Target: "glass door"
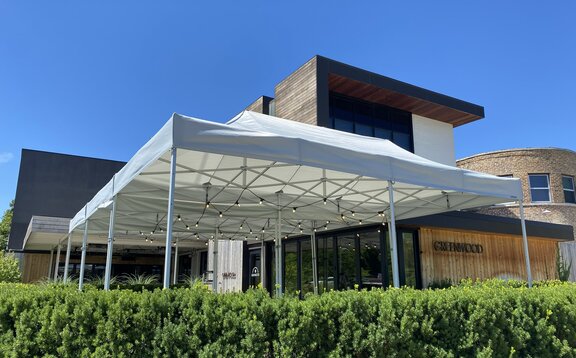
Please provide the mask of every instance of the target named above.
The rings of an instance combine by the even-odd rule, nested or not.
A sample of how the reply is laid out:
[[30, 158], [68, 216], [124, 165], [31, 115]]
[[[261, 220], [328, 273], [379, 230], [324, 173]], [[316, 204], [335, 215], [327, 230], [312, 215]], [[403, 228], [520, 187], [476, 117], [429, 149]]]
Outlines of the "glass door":
[[249, 275], [249, 284], [250, 288], [256, 288], [261, 282], [262, 273], [261, 272], [261, 249], [254, 249], [249, 251], [249, 270], [250, 268]]

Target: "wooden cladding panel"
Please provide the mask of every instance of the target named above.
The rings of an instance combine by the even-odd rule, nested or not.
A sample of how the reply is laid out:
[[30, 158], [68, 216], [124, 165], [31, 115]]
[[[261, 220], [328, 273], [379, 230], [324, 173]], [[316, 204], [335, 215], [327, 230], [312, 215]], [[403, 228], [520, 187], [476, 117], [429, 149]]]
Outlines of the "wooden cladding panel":
[[259, 113], [264, 113], [264, 101], [263, 97], [260, 97], [247, 107], [246, 106], [246, 110]]
[[39, 254], [25, 253], [23, 258], [22, 277], [22, 281], [26, 283], [34, 282], [42, 280], [47, 278], [49, 273], [50, 267], [50, 254]]
[[309, 61], [277, 85], [275, 89], [276, 116], [314, 125], [317, 125], [317, 75], [316, 66], [317, 59], [315, 57]]
[[329, 90], [335, 92], [364, 100], [369, 102], [378, 103], [410, 112], [422, 116], [445, 122], [451, 124], [455, 127], [482, 118], [478, 116], [421, 99], [402, 94], [366, 83], [354, 80], [334, 74], [329, 74]]
[[[431, 282], [449, 278], [454, 284], [465, 278], [480, 279], [495, 278], [526, 279], [526, 273], [521, 236], [498, 234], [421, 228], [419, 237], [420, 243], [423, 287], [427, 287]], [[557, 242], [547, 239], [529, 238], [529, 248], [533, 279], [537, 280], [552, 279], [556, 278], [556, 256]], [[483, 246], [482, 254], [445, 251], [435, 251], [433, 245], [435, 241], [460, 243], [479, 244]]]

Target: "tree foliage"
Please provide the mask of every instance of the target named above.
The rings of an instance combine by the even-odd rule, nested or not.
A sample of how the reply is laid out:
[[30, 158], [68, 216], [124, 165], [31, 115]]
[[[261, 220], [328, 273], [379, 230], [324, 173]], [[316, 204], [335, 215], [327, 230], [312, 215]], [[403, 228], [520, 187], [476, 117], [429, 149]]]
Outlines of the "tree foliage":
[[15, 258], [13, 254], [5, 251], [0, 251], [0, 282], [19, 282], [20, 278], [19, 261]]
[[5, 211], [0, 222], [0, 251], [4, 251], [6, 249], [12, 221], [14, 205], [14, 200], [12, 200], [9, 205], [9, 209], [5, 210]]

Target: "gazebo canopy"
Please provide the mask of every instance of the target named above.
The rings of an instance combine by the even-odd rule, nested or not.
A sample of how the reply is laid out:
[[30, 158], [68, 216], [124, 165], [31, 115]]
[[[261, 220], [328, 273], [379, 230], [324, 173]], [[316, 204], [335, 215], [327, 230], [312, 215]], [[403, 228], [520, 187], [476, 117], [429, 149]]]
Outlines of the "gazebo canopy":
[[394, 182], [396, 219], [401, 219], [518, 200], [523, 198], [519, 179], [503, 178], [440, 164], [415, 155], [387, 140], [371, 138], [246, 111], [224, 124], [174, 114], [162, 128], [70, 222], [70, 232], [81, 227], [86, 219], [90, 218], [90, 234], [107, 233], [112, 199], [117, 196], [115, 230], [132, 243], [140, 236], [161, 236], [167, 225], [166, 218], [170, 176], [171, 148], [178, 149], [175, 178], [173, 231], [186, 241], [211, 237], [218, 226], [221, 237], [235, 239], [257, 239], [263, 231], [271, 239], [274, 235], [274, 226], [269, 220], [275, 217], [279, 207], [282, 211], [281, 235], [299, 234], [299, 226], [309, 226], [310, 220], [316, 220], [319, 226], [331, 229], [364, 223], [383, 222], [389, 206], [388, 181]]

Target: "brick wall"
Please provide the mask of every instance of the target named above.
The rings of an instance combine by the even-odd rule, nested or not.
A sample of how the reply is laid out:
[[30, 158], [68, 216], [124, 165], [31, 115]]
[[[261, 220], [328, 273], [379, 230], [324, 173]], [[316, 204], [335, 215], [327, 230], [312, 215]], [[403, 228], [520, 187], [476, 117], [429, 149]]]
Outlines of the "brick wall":
[[[562, 182], [562, 175], [568, 175], [576, 178], [576, 152], [570, 150], [553, 148], [538, 148], [534, 149], [524, 149], [506, 150], [481, 154], [463, 159], [457, 161], [457, 167], [498, 175], [510, 175], [521, 179], [525, 205], [525, 219], [576, 226], [576, 204], [565, 203]], [[549, 174], [551, 203], [532, 203], [528, 179], [528, 174]], [[519, 217], [518, 205], [511, 205], [507, 207], [487, 208], [478, 211], [486, 214], [513, 217]]]

